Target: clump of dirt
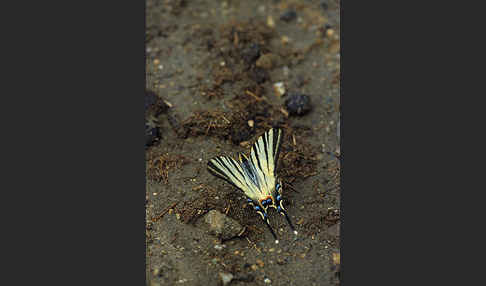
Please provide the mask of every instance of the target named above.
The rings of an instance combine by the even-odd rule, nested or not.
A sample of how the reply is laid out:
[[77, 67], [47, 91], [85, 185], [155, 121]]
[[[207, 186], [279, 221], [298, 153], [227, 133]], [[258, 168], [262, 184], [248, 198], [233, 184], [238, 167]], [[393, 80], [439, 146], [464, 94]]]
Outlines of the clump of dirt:
[[225, 140], [230, 140], [236, 145], [249, 146], [248, 142], [254, 134], [262, 133], [272, 127], [277, 127], [286, 126], [288, 121], [287, 114], [279, 108], [269, 104], [266, 98], [262, 94], [264, 93], [262, 85], [252, 84], [254, 85], [248, 85], [244, 92], [236, 94], [233, 98], [224, 103], [231, 110], [225, 111], [222, 109], [215, 109], [208, 111], [197, 111], [184, 121], [182, 125], [188, 136], [213, 136]]
[[309, 138], [312, 133], [312, 128], [305, 126], [294, 126], [285, 128], [284, 138], [279, 159], [279, 171], [284, 181], [290, 183], [294, 182], [297, 178], [304, 179], [317, 174], [316, 168], [318, 160], [316, 157], [317, 151], [311, 144], [307, 142], [305, 138]]
[[[195, 223], [197, 219], [203, 216], [208, 212], [213, 209], [217, 210], [224, 213], [224, 205], [223, 200], [219, 200], [220, 193], [215, 189], [205, 184], [201, 184], [191, 189], [201, 193], [193, 200], [185, 202], [175, 210], [181, 215], [181, 219], [184, 223], [189, 224]], [[219, 199], [215, 199], [216, 196]]]
[[201, 184], [193, 188], [193, 191], [199, 191], [200, 195], [193, 199], [179, 204], [176, 209], [176, 213], [180, 214], [182, 223], [196, 225], [198, 219], [202, 217], [211, 210], [217, 210], [222, 213], [235, 220], [243, 226], [246, 230], [239, 236], [242, 238], [247, 237], [253, 241], [257, 241], [262, 239], [265, 230], [261, 230], [253, 226], [261, 219], [249, 206], [241, 197], [244, 194], [230, 187], [229, 187], [224, 191], [220, 191], [205, 184]]
[[168, 183], [169, 171], [175, 168], [179, 168], [190, 161], [187, 158], [181, 155], [165, 153], [166, 154], [153, 155], [148, 158], [147, 163], [147, 169], [146, 174], [149, 179], [158, 182], [162, 182], [166, 184]]
[[167, 103], [167, 101], [163, 99], [153, 91], [151, 90], [146, 90], [145, 93], [145, 115], [148, 117], [155, 117], [167, 112], [168, 111], [170, 107]]
[[266, 69], [261, 67], [269, 69], [276, 65], [268, 64], [264, 65], [256, 63], [263, 54], [267, 58], [272, 58], [275, 63], [279, 58], [271, 54], [271, 50], [269, 46], [269, 42], [275, 35], [274, 30], [270, 28], [261, 21], [250, 20], [243, 22], [233, 22], [221, 27], [219, 40], [210, 42], [209, 49], [219, 51], [216, 55], [218, 59], [212, 68], [212, 74], [213, 80], [211, 84], [201, 85], [200, 94], [208, 99], [220, 98], [223, 96], [222, 85], [226, 83], [232, 84], [236, 93], [244, 93], [248, 90], [253, 91], [258, 97], [262, 92], [262, 86], [256, 88], [255, 85], [260, 85], [270, 79], [269, 75]]

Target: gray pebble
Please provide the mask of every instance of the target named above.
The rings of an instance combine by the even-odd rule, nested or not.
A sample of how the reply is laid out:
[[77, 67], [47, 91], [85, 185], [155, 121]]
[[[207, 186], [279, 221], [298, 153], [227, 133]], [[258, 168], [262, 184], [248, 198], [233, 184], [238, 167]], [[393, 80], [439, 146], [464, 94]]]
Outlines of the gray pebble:
[[293, 20], [297, 17], [297, 13], [293, 10], [287, 10], [287, 11], [283, 13], [280, 17], [281, 20], [287, 22], [289, 22]]
[[219, 275], [223, 284], [223, 285], [227, 285], [233, 280], [234, 276], [234, 275], [230, 273], [220, 272]]
[[238, 222], [222, 213], [216, 210], [210, 210], [204, 217], [204, 223], [205, 223], [204, 227], [208, 228], [208, 232], [224, 240], [232, 238], [237, 236], [242, 232], [243, 228]]

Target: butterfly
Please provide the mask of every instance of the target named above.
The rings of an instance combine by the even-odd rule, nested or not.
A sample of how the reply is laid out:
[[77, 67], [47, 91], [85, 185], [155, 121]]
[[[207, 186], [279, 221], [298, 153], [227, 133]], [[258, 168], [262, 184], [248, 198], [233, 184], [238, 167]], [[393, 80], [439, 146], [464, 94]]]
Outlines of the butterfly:
[[252, 145], [249, 157], [242, 153], [238, 153], [238, 161], [228, 156], [220, 156], [213, 158], [208, 161], [208, 171], [215, 176], [224, 180], [243, 192], [247, 197], [247, 201], [262, 218], [275, 239], [275, 243], [279, 242], [275, 233], [269, 222], [268, 213], [269, 208], [275, 208], [278, 213], [284, 215], [290, 227], [295, 234], [297, 233], [283, 205], [282, 190], [282, 181], [276, 173], [278, 159], [280, 148], [282, 143], [283, 131], [277, 128], [271, 128], [258, 138], [256, 142]]

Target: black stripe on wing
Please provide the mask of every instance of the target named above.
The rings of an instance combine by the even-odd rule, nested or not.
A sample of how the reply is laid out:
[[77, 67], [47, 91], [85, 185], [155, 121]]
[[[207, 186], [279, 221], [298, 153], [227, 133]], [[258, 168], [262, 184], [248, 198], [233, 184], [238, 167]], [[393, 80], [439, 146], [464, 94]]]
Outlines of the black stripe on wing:
[[253, 162], [253, 160], [250, 161], [243, 153], [239, 153], [239, 158], [241, 162], [241, 165], [245, 173], [247, 179], [248, 178], [249, 178], [253, 185], [257, 187], [257, 189], [260, 189], [260, 183], [259, 178], [257, 174], [257, 171]]
[[274, 130], [273, 132], [274, 152], [275, 150], [274, 159], [274, 169], [276, 170], [278, 163], [279, 156], [282, 143], [282, 139], [284, 134], [282, 129], [278, 128], [279, 129], [272, 129]]

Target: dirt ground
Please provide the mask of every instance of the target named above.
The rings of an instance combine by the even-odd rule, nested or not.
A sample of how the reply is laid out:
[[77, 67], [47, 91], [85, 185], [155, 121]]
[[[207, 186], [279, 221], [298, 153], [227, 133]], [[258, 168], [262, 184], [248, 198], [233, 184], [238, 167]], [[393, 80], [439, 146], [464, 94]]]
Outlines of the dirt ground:
[[[147, 285], [223, 285], [222, 275], [234, 275], [230, 285], [339, 285], [340, 248], [339, 244], [340, 216], [339, 112], [340, 38], [339, 1], [300, 1], [146, 0], [146, 128], [150, 129], [147, 141], [146, 158], [147, 177], [146, 192], [146, 259]], [[259, 216], [247, 203], [244, 195], [225, 182], [208, 173], [206, 166], [209, 159], [220, 154], [235, 156], [237, 152], [248, 152], [252, 143], [271, 126], [278, 126], [285, 131], [278, 172], [284, 181], [284, 197], [289, 215], [300, 234], [294, 236], [283, 217], [270, 211], [270, 221], [281, 241], [277, 244]], [[208, 232], [202, 223], [204, 215], [211, 210], [216, 210], [237, 221], [246, 230], [240, 236], [224, 241]], [[304, 94], [311, 98], [311, 111], [295, 116], [285, 102], [289, 97]], [[283, 94], [274, 87], [274, 83], [282, 83], [285, 89]]]

